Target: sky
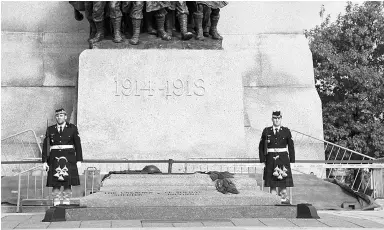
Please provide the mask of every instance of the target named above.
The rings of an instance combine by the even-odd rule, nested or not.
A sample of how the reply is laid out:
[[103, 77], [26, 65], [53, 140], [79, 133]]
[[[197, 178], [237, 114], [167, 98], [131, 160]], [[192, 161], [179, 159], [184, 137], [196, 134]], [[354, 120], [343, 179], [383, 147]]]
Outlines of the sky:
[[[324, 15], [324, 19], [329, 13], [331, 17], [331, 22], [337, 19], [338, 14], [342, 13], [342, 15], [345, 11], [345, 6], [347, 5], [347, 1], [312, 1], [313, 6], [319, 10], [316, 12], [320, 12], [321, 6], [322, 5], [324, 5], [325, 11]], [[306, 23], [306, 29], [310, 29], [315, 27], [316, 25], [320, 25], [321, 21], [319, 14], [315, 15], [312, 15], [306, 19], [310, 20]], [[352, 3], [356, 4], [360, 4], [364, 2], [362, 1], [352, 1]]]

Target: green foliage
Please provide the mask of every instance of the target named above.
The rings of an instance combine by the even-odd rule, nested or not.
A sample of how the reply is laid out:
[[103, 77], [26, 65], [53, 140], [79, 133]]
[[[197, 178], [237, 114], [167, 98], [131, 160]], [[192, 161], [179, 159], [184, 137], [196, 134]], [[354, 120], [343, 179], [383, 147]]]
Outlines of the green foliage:
[[[365, 2], [360, 5], [355, 5], [348, 1], [344, 15], [339, 15], [335, 22], [331, 22], [329, 15], [320, 26], [304, 32], [308, 39], [313, 56], [313, 61], [316, 87], [323, 104], [323, 118], [325, 139], [354, 150], [375, 157], [384, 157], [384, 47], [384, 2]], [[323, 9], [319, 14], [325, 13]]]

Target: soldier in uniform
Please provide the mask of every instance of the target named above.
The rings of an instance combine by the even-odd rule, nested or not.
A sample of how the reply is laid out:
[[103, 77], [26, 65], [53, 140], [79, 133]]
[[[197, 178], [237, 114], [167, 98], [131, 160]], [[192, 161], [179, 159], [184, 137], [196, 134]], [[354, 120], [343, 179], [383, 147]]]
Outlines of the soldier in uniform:
[[[66, 205], [70, 204], [70, 198], [72, 191], [70, 187], [80, 185], [80, 181], [78, 172], [78, 168], [81, 167], [81, 162], [83, 161], [81, 143], [77, 128], [74, 124], [66, 123], [67, 115], [65, 109], [59, 109], [55, 111], [55, 116], [57, 124], [48, 127], [47, 130], [43, 146], [42, 159], [44, 170], [48, 171], [47, 182], [47, 187], [52, 187], [53, 202], [54, 206], [61, 204]], [[63, 186], [63, 194], [59, 191]]]
[[286, 188], [295, 186], [293, 184], [292, 174], [290, 164], [295, 162], [295, 152], [292, 137], [290, 130], [286, 127], [281, 126], [281, 122], [282, 116], [280, 111], [274, 111], [272, 114], [272, 118], [273, 126], [267, 127], [263, 130], [261, 139], [259, 145], [259, 158], [261, 163], [265, 163], [265, 166], [263, 178], [265, 182], [265, 186], [270, 188], [271, 193], [276, 195], [276, 188], [279, 187], [279, 194], [281, 197], [282, 204], [289, 204], [290, 202], [287, 196]]

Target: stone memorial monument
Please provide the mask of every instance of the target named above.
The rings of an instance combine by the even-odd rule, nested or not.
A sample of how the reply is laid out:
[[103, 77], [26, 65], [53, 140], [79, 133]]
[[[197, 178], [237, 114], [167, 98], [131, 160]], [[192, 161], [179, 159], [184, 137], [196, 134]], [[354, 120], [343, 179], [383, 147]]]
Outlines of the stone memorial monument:
[[[221, 44], [222, 38], [216, 29], [220, 8], [227, 4], [215, 5], [199, 2], [199, 11], [194, 16], [203, 16], [203, 6], [212, 7], [211, 30], [203, 36], [202, 21], [197, 17], [197, 26], [196, 39], [188, 39], [182, 34], [172, 40], [164, 38], [164, 31], [161, 27], [161, 36], [156, 37], [149, 34], [141, 33], [139, 43], [133, 43], [125, 39], [121, 43], [113, 42], [113, 38], [90, 42], [91, 49], [81, 53], [79, 60], [79, 67], [77, 123], [80, 130], [84, 152], [88, 159], [125, 159], [136, 160], [155, 159], [162, 160], [166, 159], [187, 160], [193, 158], [251, 158], [247, 155], [244, 122], [243, 76], [252, 70], [251, 64], [256, 58], [252, 52], [246, 51], [236, 52], [222, 50]], [[281, 211], [273, 206], [281, 201], [275, 196], [261, 191], [254, 178], [247, 175], [234, 175], [233, 184], [237, 186], [238, 194], [225, 195], [218, 192], [208, 175], [196, 174], [113, 174], [104, 180], [100, 191], [80, 199], [80, 205], [88, 208], [84, 217], [82, 209], [72, 209], [67, 211], [67, 220], [111, 218], [116, 219], [149, 219], [157, 218], [169, 220], [181, 217], [180, 213], [185, 213], [184, 219], [239, 217], [270, 217]], [[163, 10], [168, 6], [154, 4]], [[236, 209], [240, 205], [248, 211]], [[176, 169], [184, 165], [173, 165]], [[161, 209], [163, 214], [155, 216]], [[166, 168], [159, 166], [163, 172]], [[288, 211], [289, 216], [295, 212]], [[206, 31], [207, 22], [203, 26]], [[185, 34], [185, 27], [181, 32]]]

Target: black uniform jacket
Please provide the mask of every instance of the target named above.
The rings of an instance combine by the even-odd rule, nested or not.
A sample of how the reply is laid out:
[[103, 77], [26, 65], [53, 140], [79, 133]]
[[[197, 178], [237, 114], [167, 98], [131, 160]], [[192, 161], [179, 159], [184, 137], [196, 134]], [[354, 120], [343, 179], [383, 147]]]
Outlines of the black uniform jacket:
[[61, 135], [58, 131], [57, 125], [53, 125], [47, 128], [46, 136], [44, 141], [42, 153], [42, 163], [47, 162], [49, 165], [48, 158], [49, 148], [50, 146], [59, 145], [73, 145], [76, 153], [76, 161], [83, 161], [82, 150], [80, 139], [77, 127], [73, 124], [69, 123], [66, 123], [65, 127]]
[[295, 155], [294, 144], [292, 138], [292, 136], [290, 130], [286, 127], [280, 126], [280, 131], [276, 134], [274, 134], [273, 130], [273, 126], [269, 127], [267, 127], [263, 130], [261, 139], [259, 145], [259, 158], [261, 163], [266, 162], [267, 148], [285, 148], [288, 146], [289, 157], [290, 163], [294, 163], [295, 161]]

